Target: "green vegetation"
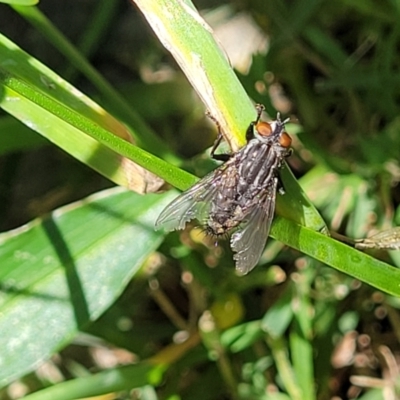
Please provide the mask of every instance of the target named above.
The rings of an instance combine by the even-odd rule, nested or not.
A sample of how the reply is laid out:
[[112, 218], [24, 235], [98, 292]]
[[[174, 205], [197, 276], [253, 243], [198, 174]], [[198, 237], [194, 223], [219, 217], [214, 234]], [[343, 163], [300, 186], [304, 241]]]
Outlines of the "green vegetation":
[[[202, 17], [189, 0], [136, 0], [134, 5], [115, 0], [58, 4], [56, 8], [31, 1], [7, 1], [0, 5], [0, 186], [0, 399], [75, 399], [101, 395], [108, 399], [329, 399], [333, 398], [382, 399], [400, 397], [398, 366], [400, 327], [400, 251], [374, 250], [360, 251], [328, 235], [329, 230], [353, 239], [361, 239], [400, 224], [400, 149], [399, 6], [393, 2], [247, 0], [239, 2], [196, 1]], [[244, 278], [236, 275], [227, 240], [216, 244], [192, 224], [183, 231], [167, 235], [153, 230], [156, 217], [177, 193], [163, 182], [183, 191], [216, 165], [205, 150], [213, 143], [215, 128], [205, 116], [206, 109], [220, 122], [232, 150], [244, 145], [244, 131], [256, 114], [251, 100], [264, 105], [272, 119], [278, 111], [292, 121], [286, 126], [293, 139], [293, 153], [282, 173], [286, 194], [278, 197], [277, 214], [260, 265]]]

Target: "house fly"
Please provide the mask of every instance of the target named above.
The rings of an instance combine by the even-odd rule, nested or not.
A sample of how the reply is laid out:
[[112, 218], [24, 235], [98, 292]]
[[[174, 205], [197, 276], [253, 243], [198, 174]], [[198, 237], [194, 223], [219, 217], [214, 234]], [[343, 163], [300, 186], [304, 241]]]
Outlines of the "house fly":
[[167, 206], [161, 213], [156, 222], [156, 229], [163, 227], [168, 231], [184, 228], [187, 222], [196, 219], [203, 225], [207, 233], [218, 238], [232, 232], [230, 244], [233, 251], [237, 270], [242, 274], [246, 274], [256, 266], [260, 258], [268, 237], [274, 214], [276, 195], [277, 191], [284, 193], [278, 172], [282, 166], [285, 158], [291, 154], [291, 139], [285, 130], [285, 124], [288, 120], [281, 121], [279, 112], [275, 121], [268, 122], [260, 121], [264, 106], [256, 105], [257, 115], [256, 120], [251, 122], [246, 132], [246, 145], [233, 154], [214, 154], [222, 138], [221, 128], [218, 123], [218, 137], [211, 151], [211, 157], [225, 162], [203, 178], [191, 188], [180, 195]]

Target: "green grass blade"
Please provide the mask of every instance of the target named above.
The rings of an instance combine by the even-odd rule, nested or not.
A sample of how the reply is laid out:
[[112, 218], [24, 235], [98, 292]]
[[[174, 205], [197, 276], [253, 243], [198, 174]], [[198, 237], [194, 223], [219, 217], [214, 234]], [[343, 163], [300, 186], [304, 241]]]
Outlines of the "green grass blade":
[[[0, 118], [0, 155], [5, 155], [9, 153], [17, 151], [30, 150], [48, 144], [48, 142], [41, 136], [34, 132], [11, 116], [5, 115]], [[9, 133], [12, 132], [12, 135]]]
[[159, 383], [152, 378], [156, 375], [161, 376], [161, 368], [153, 366], [149, 363], [143, 362], [137, 364], [105, 371], [86, 377], [72, 380], [55, 385], [48, 388], [29, 395], [23, 398], [25, 400], [74, 400], [79, 398], [96, 396], [108, 393], [129, 390], [151, 384]]
[[120, 122], [57, 75], [9, 41], [6, 37], [0, 35], [0, 93], [0, 107], [37, 132], [41, 134], [79, 160], [83, 162], [118, 184], [140, 191], [148, 191], [153, 181], [142, 174], [127, 158], [133, 161], [179, 188], [185, 189], [196, 181], [193, 176], [129, 143], [130, 134]]
[[163, 141], [144, 122], [128, 105], [124, 99], [114, 88], [87, 60], [53, 24], [46, 17], [37, 7], [33, 7], [13, 6], [14, 10], [27, 20], [50, 41], [52, 42], [56, 49], [64, 54], [70, 63], [85, 75], [101, 93], [103, 98], [103, 102], [111, 112], [128, 126], [138, 145], [172, 162], [177, 163], [176, 157], [172, 155]]
[[212, 30], [197, 12], [190, 1], [162, 0], [135, 0], [135, 2], [163, 44], [172, 54], [212, 115], [218, 120], [232, 149], [237, 149], [245, 143], [244, 133], [250, 121], [254, 119], [256, 113], [250, 100], [230, 66], [228, 61], [212, 34]]
[[331, 238], [282, 218], [277, 217], [274, 221], [271, 231], [271, 236], [293, 248], [297, 249], [306, 254], [336, 269], [373, 286], [387, 293], [400, 297], [400, 270], [382, 261], [376, 259], [367, 254], [346, 245]]
[[0, 0], [0, 3], [12, 4], [13, 5], [32, 6], [38, 4], [39, 0]]
[[313, 344], [314, 334], [313, 330], [314, 314], [314, 305], [311, 300], [312, 286], [315, 279], [315, 269], [311, 268], [310, 263], [298, 274], [298, 279], [293, 286], [294, 298], [290, 301], [294, 310], [294, 319], [292, 328], [289, 334], [289, 338], [290, 352], [294, 371], [304, 398], [310, 400], [316, 399], [316, 389], [314, 379], [314, 349]]
[[[163, 44], [172, 54], [211, 113], [220, 123], [226, 138], [232, 149], [237, 149], [245, 143], [245, 132], [250, 121], [254, 120], [256, 114], [254, 107], [228, 62], [225, 55], [214, 38], [211, 29], [198, 13], [190, 1], [164, 0], [134, 0]], [[285, 187], [289, 196], [278, 196], [278, 212], [288, 218], [320, 231], [325, 227], [324, 221], [302, 191], [292, 175], [285, 172]], [[287, 204], [290, 198], [291, 206]]]

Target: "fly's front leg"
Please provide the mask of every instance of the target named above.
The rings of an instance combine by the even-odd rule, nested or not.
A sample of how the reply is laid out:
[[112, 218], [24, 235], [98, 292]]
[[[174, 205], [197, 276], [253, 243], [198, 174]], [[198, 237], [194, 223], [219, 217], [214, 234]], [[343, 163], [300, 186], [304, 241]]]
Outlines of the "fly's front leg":
[[[277, 186], [279, 194], [284, 195], [286, 191], [285, 190], [279, 171], [276, 174], [276, 176], [278, 180], [278, 186]], [[284, 157], [287, 158], [292, 154], [293, 150], [292, 148], [289, 148], [286, 154], [284, 154]], [[279, 169], [281, 169], [285, 167], [285, 163], [282, 163], [282, 165], [280, 165]]]
[[210, 153], [211, 157], [216, 160], [227, 162], [231, 156], [230, 154], [215, 154], [215, 152], [220, 143], [222, 139], [223, 138], [221, 133], [219, 132], [216, 140], [215, 141]]
[[265, 106], [261, 104], [256, 104], [255, 108], [256, 108], [257, 113], [257, 117], [255, 121], [253, 122], [256, 124], [258, 123], [261, 118], [262, 113], [265, 109]]
[[286, 158], [290, 157], [292, 155], [293, 151], [293, 149], [291, 148], [289, 148], [284, 156]]
[[261, 118], [262, 113], [265, 109], [265, 107], [261, 104], [257, 104], [255, 107], [257, 112], [257, 116], [255, 121], [252, 121], [246, 131], [246, 141], [248, 142], [252, 139], [254, 138], [254, 128], [259, 122]]
[[277, 181], [277, 186], [278, 192], [280, 195], [284, 195], [286, 193], [285, 190], [283, 183], [283, 182], [279, 173], [278, 173], [276, 177]]
[[211, 157], [216, 160], [227, 162], [231, 156], [230, 154], [215, 154], [215, 152], [221, 142], [222, 138], [223, 138], [221, 126], [220, 125], [216, 118], [211, 115], [207, 110], [206, 114], [216, 125], [217, 126], [218, 134], [210, 153]]

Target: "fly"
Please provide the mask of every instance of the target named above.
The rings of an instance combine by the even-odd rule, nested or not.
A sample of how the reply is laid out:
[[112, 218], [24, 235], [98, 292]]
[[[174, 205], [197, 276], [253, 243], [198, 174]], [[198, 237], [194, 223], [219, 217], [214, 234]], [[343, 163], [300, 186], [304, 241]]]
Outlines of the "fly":
[[279, 113], [276, 120], [269, 122], [260, 121], [264, 106], [256, 105], [257, 115], [256, 120], [251, 122], [246, 132], [246, 138], [247, 144], [238, 151], [231, 154], [214, 154], [222, 138], [221, 128], [218, 122], [218, 137], [211, 151], [211, 158], [225, 162], [203, 178], [191, 188], [180, 195], [167, 206], [161, 213], [156, 222], [156, 229], [163, 227], [168, 231], [183, 229], [188, 221], [196, 219], [203, 225], [207, 233], [217, 238], [233, 232], [230, 242], [230, 246], [234, 253], [236, 268], [241, 274], [246, 274], [256, 266], [260, 258], [268, 237], [274, 214], [276, 195], [277, 191], [284, 193], [278, 172], [283, 165], [285, 158], [291, 154], [291, 139], [285, 130], [285, 124], [288, 120], [281, 121]]

